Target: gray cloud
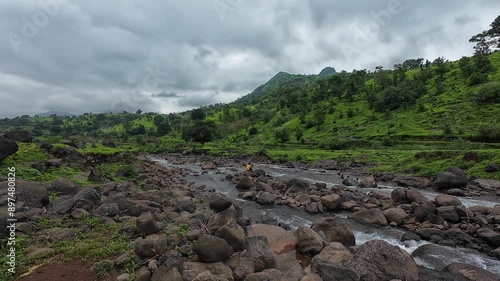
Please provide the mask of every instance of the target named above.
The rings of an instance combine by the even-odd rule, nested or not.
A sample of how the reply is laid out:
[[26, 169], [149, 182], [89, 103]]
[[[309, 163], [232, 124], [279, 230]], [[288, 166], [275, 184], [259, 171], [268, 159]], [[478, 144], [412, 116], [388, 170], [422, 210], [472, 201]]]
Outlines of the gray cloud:
[[[225, 13], [223, 21], [210, 1], [175, 1], [171, 0], [127, 1], [41, 0], [42, 6], [36, 1], [3, 0], [0, 4], [1, 23], [0, 28], [0, 64], [0, 117], [54, 111], [81, 113], [86, 112], [133, 111], [139, 108], [146, 111], [174, 112], [212, 103], [229, 102], [249, 93], [280, 71], [295, 73], [317, 73], [326, 66], [334, 66], [337, 70], [370, 69], [382, 64], [387, 68], [407, 58], [423, 57], [431, 60], [439, 56], [454, 60], [472, 53], [472, 45], [467, 41], [471, 36], [487, 28], [500, 9], [500, 2], [495, 0], [468, 1], [464, 0], [424, 1], [399, 0], [398, 13], [387, 13], [391, 0], [368, 1], [356, 0], [325, 0], [229, 1], [237, 4]], [[36, 32], [27, 37], [24, 33], [34, 26]]]

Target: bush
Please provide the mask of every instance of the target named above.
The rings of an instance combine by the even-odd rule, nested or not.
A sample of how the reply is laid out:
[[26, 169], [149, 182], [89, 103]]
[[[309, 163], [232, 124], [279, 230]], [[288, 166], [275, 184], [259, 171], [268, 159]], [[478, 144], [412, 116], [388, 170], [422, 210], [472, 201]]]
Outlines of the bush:
[[274, 132], [274, 136], [276, 140], [280, 143], [284, 143], [289, 141], [290, 139], [290, 137], [287, 131], [286, 130], [281, 128], [282, 129], [278, 129]]
[[500, 125], [498, 124], [494, 124], [490, 123], [488, 124], [484, 124], [480, 126], [477, 135], [478, 139], [482, 141], [491, 142], [500, 142]]
[[258, 129], [254, 127], [253, 127], [249, 129], [248, 135], [251, 136], [258, 134]]
[[499, 103], [500, 101], [500, 83], [498, 82], [492, 82], [481, 86], [478, 91], [475, 98], [476, 102], [480, 104], [485, 103]]

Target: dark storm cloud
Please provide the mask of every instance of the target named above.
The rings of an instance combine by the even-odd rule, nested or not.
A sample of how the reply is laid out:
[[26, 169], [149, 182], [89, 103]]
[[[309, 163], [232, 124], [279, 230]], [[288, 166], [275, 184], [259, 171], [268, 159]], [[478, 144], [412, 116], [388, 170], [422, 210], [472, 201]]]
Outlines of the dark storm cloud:
[[230, 4], [225, 11], [217, 10], [212, 1], [174, 0], [122, 1], [47, 0], [33, 1], [3, 0], [0, 4], [0, 45], [0, 117], [54, 111], [81, 113], [133, 110], [172, 112], [217, 102], [229, 102], [249, 93], [280, 71], [308, 74], [315, 73], [327, 66], [334, 66], [337, 70], [372, 69], [379, 64], [387, 68], [405, 59], [421, 57], [431, 59], [442, 56], [453, 60], [472, 53], [472, 45], [467, 41], [471, 36], [487, 28], [500, 8], [500, 2], [496, 0], [465, 1], [355, 0], [277, 0], [273, 1], [217, 0]]

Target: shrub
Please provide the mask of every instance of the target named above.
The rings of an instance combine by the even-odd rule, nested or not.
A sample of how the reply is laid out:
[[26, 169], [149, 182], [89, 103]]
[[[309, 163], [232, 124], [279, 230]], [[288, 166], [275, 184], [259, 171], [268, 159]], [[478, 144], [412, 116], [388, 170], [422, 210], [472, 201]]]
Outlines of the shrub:
[[476, 102], [480, 104], [483, 103], [499, 103], [500, 101], [500, 82], [493, 82], [484, 85], [480, 87], [477, 93], [475, 98]]
[[493, 142], [499, 142], [500, 140], [500, 125], [498, 124], [488, 123], [490, 124], [484, 124], [480, 126], [477, 135], [478, 139], [482, 141]]

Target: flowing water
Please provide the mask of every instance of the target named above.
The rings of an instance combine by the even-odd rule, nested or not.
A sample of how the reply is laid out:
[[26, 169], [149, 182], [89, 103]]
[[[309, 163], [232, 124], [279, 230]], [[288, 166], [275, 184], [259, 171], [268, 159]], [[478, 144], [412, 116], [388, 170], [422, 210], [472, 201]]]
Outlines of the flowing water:
[[[230, 167], [220, 167], [215, 171], [202, 171], [199, 165], [174, 164], [159, 158], [151, 159], [167, 167], [176, 167], [186, 169], [189, 173], [187, 179], [215, 190], [241, 202], [244, 207], [244, 216], [256, 219], [270, 219], [294, 229], [301, 225], [309, 226], [316, 220], [322, 216], [329, 216], [334, 215], [342, 219], [344, 223], [352, 229], [356, 238], [356, 244], [360, 245], [370, 240], [379, 239], [404, 249], [411, 254], [417, 248], [430, 242], [426, 241], [409, 241], [401, 242], [400, 238], [406, 232], [396, 228], [361, 224], [348, 218], [349, 213], [345, 212], [318, 214], [309, 214], [302, 210], [281, 205], [261, 206], [254, 202], [245, 200], [238, 197], [239, 193], [232, 184], [225, 180], [225, 175], [244, 170], [244, 166], [236, 170]], [[273, 178], [284, 180], [294, 178], [299, 178], [313, 183], [318, 182], [325, 182], [329, 188], [341, 184], [342, 179], [333, 171], [295, 169], [274, 165], [257, 165], [253, 169], [262, 169]], [[471, 249], [446, 247], [450, 251], [457, 254], [461, 258], [441, 257], [449, 263], [458, 262], [474, 265], [500, 275], [500, 261]], [[466, 207], [475, 205], [492, 206], [500, 203], [493, 198], [459, 198]], [[360, 189], [364, 192], [368, 193], [375, 190], [390, 193], [398, 186], [384, 185], [376, 189]], [[429, 199], [434, 199], [439, 193], [427, 190], [418, 190]], [[428, 268], [435, 269], [432, 265], [416, 259], [417, 263]], [[355, 178], [357, 175], [348, 175]]]

